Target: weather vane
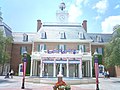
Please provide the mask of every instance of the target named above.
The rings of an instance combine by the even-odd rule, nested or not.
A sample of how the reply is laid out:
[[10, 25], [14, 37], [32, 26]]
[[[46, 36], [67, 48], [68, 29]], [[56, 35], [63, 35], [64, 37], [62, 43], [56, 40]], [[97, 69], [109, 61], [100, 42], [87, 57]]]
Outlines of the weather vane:
[[63, 0], [62, 1], [62, 3], [60, 3], [59, 8], [63, 11], [66, 7], [65, 2], [64, 4]]

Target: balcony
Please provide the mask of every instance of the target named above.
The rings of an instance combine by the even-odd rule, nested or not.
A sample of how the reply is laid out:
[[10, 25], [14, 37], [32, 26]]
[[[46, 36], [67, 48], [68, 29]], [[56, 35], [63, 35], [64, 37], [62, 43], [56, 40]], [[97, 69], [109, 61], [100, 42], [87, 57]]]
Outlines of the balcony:
[[79, 58], [83, 56], [91, 56], [91, 53], [89, 52], [82, 52], [79, 50], [63, 50], [65, 51], [59, 50], [43, 50], [40, 52], [32, 52], [32, 56], [31, 54], [32, 58], [33, 56], [41, 58], [39, 57], [51, 57], [64, 58], [68, 58], [66, 57], [73, 58]]

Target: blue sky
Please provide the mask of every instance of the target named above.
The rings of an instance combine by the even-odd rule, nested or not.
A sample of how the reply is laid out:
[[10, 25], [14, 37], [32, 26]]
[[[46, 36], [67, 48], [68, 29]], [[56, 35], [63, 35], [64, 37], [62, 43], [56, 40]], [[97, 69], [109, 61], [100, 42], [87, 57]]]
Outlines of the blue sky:
[[77, 22], [82, 23], [83, 20], [87, 20], [88, 30], [89, 34], [90, 32], [93, 33], [112, 33], [113, 26], [120, 24], [120, 0], [0, 0], [0, 4], [3, 20], [5, 23], [11, 27], [13, 32], [36, 32], [37, 24], [37, 20], [41, 18], [42, 22], [56, 22], [56, 10], [60, 9], [58, 8], [59, 5], [62, 1], [65, 2], [66, 6], [66, 10], [68, 10], [70, 16], [69, 17], [69, 21], [72, 22]]

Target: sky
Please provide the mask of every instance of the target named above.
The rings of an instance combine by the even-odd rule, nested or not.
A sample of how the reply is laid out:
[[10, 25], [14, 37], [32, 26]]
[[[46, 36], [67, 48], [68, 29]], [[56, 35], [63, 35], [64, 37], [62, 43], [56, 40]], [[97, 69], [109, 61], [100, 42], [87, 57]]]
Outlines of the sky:
[[87, 32], [90, 33], [111, 33], [113, 32], [113, 28], [114, 26], [119, 24], [120, 26], [120, 0], [0, 0], [0, 4], [3, 20], [8, 26], [10, 26], [13, 32], [36, 32], [37, 30], [37, 20], [39, 19], [43, 22], [56, 22], [56, 11], [59, 10], [59, 6], [61, 2], [63, 2], [67, 5], [66, 6], [65, 10], [68, 10], [69, 14], [69, 22], [83, 23], [83, 20], [87, 20]]

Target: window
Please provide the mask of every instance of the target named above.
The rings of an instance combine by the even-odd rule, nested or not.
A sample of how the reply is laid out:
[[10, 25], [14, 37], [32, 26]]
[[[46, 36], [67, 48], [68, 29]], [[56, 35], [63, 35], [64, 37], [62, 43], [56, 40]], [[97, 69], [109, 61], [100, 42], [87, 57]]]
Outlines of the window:
[[46, 32], [41, 32], [41, 39], [45, 39], [46, 37]]
[[27, 51], [27, 46], [23, 46], [21, 47], [20, 48], [20, 53], [22, 56], [24, 52]]
[[84, 33], [83, 32], [79, 32], [78, 34], [80, 39], [84, 39]]
[[38, 44], [38, 48], [37, 51], [39, 52], [46, 49], [46, 45], [44, 44]]
[[60, 39], [65, 39], [66, 38], [65, 33], [66, 32], [60, 32]]
[[64, 51], [65, 49], [65, 45], [61, 44], [60, 43], [59, 48], [60, 50]]
[[101, 42], [102, 40], [101, 36], [99, 34], [97, 37], [96, 35], [97, 42]]
[[102, 55], [104, 51], [102, 47], [99, 47], [95, 50], [97, 50], [97, 53]]
[[78, 50], [81, 50], [81, 52], [85, 52], [85, 45], [78, 45]]
[[24, 43], [26, 41], [28, 41], [28, 35], [24, 33], [23, 35], [23, 39]]

